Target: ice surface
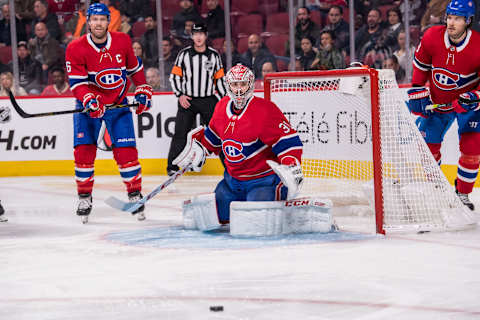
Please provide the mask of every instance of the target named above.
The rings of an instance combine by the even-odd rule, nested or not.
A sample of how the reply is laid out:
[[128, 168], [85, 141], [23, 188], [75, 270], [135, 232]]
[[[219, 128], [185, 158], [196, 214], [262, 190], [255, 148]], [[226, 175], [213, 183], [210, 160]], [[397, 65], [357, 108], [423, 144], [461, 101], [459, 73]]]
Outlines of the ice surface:
[[[140, 222], [129, 214], [109, 208], [102, 200], [112, 195], [127, 200], [120, 177], [97, 176], [95, 181], [94, 208], [88, 225], [82, 225], [79, 218], [74, 215], [75, 187], [73, 177], [38, 177], [0, 178], [0, 198], [10, 222], [0, 224], [0, 319], [272, 319], [480, 319], [480, 228], [461, 232], [384, 236], [347, 232], [323, 235], [306, 235], [270, 238], [233, 238], [225, 231], [206, 233], [182, 230], [181, 225], [181, 202], [192, 194], [212, 192], [219, 177], [181, 177], [174, 187], [163, 191], [147, 204], [147, 220]], [[165, 176], [146, 176], [144, 188], [147, 193], [165, 180]], [[475, 190], [473, 201], [480, 208], [480, 190]], [[211, 312], [209, 306], [224, 306], [223, 312]]]

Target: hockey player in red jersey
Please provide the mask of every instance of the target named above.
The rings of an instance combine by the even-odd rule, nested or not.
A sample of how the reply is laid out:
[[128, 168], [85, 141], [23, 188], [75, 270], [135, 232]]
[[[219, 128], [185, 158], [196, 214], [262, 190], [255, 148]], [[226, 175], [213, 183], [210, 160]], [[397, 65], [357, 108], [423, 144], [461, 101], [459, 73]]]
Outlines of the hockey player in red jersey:
[[[91, 32], [70, 43], [66, 51], [66, 65], [71, 89], [77, 99], [77, 108], [84, 108], [87, 112], [74, 114], [74, 147], [75, 173], [79, 198], [77, 213], [85, 223], [92, 209], [92, 193], [94, 181], [94, 161], [96, 157], [96, 143], [103, 120], [112, 140], [113, 154], [119, 168], [120, 174], [127, 189], [129, 201], [135, 202], [142, 198], [141, 191], [141, 169], [138, 159], [138, 155], [131, 112], [128, 108], [105, 110], [105, 106], [111, 104], [123, 104], [127, 103], [126, 95], [132, 80], [136, 86], [135, 95], [135, 102], [140, 103], [135, 113], [139, 114], [151, 108], [152, 87], [146, 84], [142, 61], [135, 57], [129, 36], [123, 33], [107, 31], [110, 20], [110, 12], [104, 4], [96, 3], [90, 6], [87, 12], [87, 22]], [[139, 220], [145, 219], [142, 206], [138, 211], [134, 212]]]
[[[285, 200], [288, 192], [289, 198], [293, 197], [297, 192], [303, 180], [303, 176], [301, 167], [302, 143], [297, 133], [291, 126], [279, 108], [273, 103], [262, 98], [253, 96], [254, 84], [254, 76], [252, 71], [243, 65], [236, 65], [226, 74], [227, 90], [228, 95], [221, 99], [216, 105], [214, 113], [206, 129], [200, 127], [190, 132], [187, 140], [187, 144], [182, 153], [172, 162], [182, 167], [192, 165], [194, 171], [200, 171], [207, 153], [219, 154], [222, 150], [225, 156], [225, 167], [224, 178], [217, 186], [215, 190], [216, 211], [215, 216], [222, 225], [230, 221], [230, 202], [235, 201], [262, 201]], [[277, 162], [270, 165], [269, 161]]]
[[[458, 133], [460, 137], [460, 150], [461, 154], [458, 164], [457, 178], [455, 182], [457, 195], [467, 207], [474, 211], [474, 205], [469, 199], [468, 194], [472, 192], [478, 173], [480, 161], [480, 116], [478, 100], [480, 96], [479, 86], [480, 80], [480, 34], [470, 28], [475, 14], [475, 6], [473, 0], [451, 0], [446, 9], [446, 25], [432, 27], [426, 31], [415, 53], [412, 83], [413, 88], [408, 91], [409, 97], [408, 106], [412, 113], [422, 116], [418, 121], [418, 125], [432, 153], [440, 165], [441, 159], [441, 144], [445, 134], [456, 117], [459, 126]], [[443, 105], [431, 111], [426, 107], [432, 103]], [[430, 90], [424, 87], [428, 80], [430, 86]]]

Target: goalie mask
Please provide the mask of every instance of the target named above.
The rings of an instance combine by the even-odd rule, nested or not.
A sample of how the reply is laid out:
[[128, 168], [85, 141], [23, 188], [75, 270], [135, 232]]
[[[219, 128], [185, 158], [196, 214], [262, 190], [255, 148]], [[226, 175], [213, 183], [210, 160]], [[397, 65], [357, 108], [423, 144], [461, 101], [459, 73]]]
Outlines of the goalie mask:
[[238, 64], [230, 69], [226, 75], [227, 93], [234, 103], [237, 109], [243, 109], [247, 103], [253, 95], [254, 87], [254, 82], [255, 78], [253, 73], [250, 69], [245, 66]]

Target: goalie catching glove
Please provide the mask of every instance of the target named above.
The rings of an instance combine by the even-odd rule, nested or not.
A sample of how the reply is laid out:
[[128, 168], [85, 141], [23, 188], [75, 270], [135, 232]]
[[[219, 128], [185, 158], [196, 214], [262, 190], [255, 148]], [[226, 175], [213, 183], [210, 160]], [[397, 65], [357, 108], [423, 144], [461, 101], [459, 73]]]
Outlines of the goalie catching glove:
[[294, 163], [288, 165], [280, 164], [276, 162], [271, 160], [266, 160], [267, 163], [279, 177], [283, 183], [288, 189], [287, 200], [295, 198], [298, 194], [300, 190], [303, 183], [303, 176], [302, 169], [300, 165], [297, 161]]
[[185, 146], [181, 153], [174, 159], [172, 163], [182, 168], [189, 166], [191, 166], [191, 170], [196, 172], [200, 172], [205, 162], [208, 152], [205, 148], [199, 141], [203, 135], [204, 131], [204, 127], [200, 126], [190, 131], [187, 136], [187, 141]]
[[136, 111], [136, 114], [140, 114], [150, 109], [152, 105], [152, 88], [149, 84], [145, 84], [137, 87], [134, 94], [134, 99], [135, 103], [138, 103], [139, 105]]
[[96, 96], [92, 93], [88, 93], [84, 95], [83, 99], [83, 103], [82, 103], [85, 109], [89, 114], [90, 118], [100, 118], [104, 115], [105, 111], [105, 105], [99, 100], [101, 100], [99, 95]]
[[457, 100], [455, 100], [452, 104], [456, 112], [461, 113], [468, 111], [476, 111], [480, 110], [480, 91], [472, 91], [461, 94]]

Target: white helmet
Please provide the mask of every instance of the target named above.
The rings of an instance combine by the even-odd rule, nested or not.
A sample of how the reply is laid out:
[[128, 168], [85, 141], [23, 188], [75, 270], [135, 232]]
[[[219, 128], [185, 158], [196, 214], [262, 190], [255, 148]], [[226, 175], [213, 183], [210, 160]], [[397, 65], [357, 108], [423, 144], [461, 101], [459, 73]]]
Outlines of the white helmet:
[[[255, 78], [253, 72], [247, 67], [241, 64], [237, 64], [229, 70], [226, 76], [227, 92], [230, 97], [234, 103], [236, 108], [240, 109], [244, 108], [246, 104], [253, 95]], [[248, 82], [248, 88], [245, 92], [241, 92], [241, 89], [236, 92], [232, 91], [230, 84], [235, 82]]]

